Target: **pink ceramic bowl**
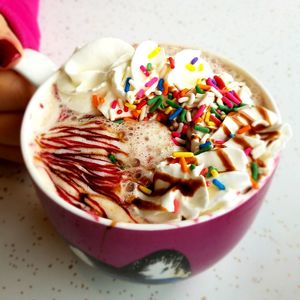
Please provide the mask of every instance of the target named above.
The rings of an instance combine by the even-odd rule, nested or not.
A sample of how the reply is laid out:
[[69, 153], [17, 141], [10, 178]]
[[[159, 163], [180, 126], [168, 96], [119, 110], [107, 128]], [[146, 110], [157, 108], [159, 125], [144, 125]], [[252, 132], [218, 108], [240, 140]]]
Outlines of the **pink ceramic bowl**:
[[[217, 262], [234, 247], [250, 227], [262, 203], [264, 197], [270, 185], [278, 160], [272, 173], [262, 184], [260, 189], [250, 193], [248, 198], [243, 201], [236, 207], [227, 213], [202, 221], [182, 221], [177, 226], [166, 224], [134, 224], [120, 223], [114, 224], [109, 220], [103, 218], [95, 219], [83, 211], [69, 204], [59, 197], [39, 175], [33, 162], [31, 151], [32, 138], [43, 117], [42, 107], [49, 105], [47, 98], [51, 86], [57, 75], [49, 66], [42, 70], [44, 65], [42, 61], [36, 65], [34, 58], [30, 64], [26, 56], [16, 68], [26, 76], [26, 66], [35, 67], [46, 77], [49, 72], [53, 74], [39, 88], [28, 105], [23, 122], [21, 136], [21, 143], [25, 163], [35, 185], [37, 193], [47, 214], [57, 231], [65, 240], [77, 255], [93, 267], [98, 267], [131, 279], [150, 282], [163, 282], [187, 277], [203, 271]], [[260, 90], [264, 104], [269, 108], [279, 113], [274, 101], [266, 90], [259, 84], [255, 78], [242, 69], [226, 59], [219, 56], [213, 55], [226, 65], [243, 75], [248, 85], [256, 87]], [[28, 56], [34, 57], [36, 53], [32, 53]]]

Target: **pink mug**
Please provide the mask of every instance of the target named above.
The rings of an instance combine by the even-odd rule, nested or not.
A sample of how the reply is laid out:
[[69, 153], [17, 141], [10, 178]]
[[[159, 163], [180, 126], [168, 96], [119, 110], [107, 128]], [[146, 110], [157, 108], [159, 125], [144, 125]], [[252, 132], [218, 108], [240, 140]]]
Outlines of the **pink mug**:
[[[96, 220], [90, 215], [66, 202], [48, 188], [36, 169], [30, 150], [30, 142], [34, 135], [35, 130], [43, 120], [43, 107], [49, 104], [50, 99], [49, 92], [57, 76], [56, 67], [48, 58], [32, 50], [25, 50], [24, 55], [15, 68], [17, 70], [39, 87], [30, 102], [26, 110], [21, 131], [21, 144], [24, 160], [29, 173], [33, 181], [39, 198], [49, 218], [57, 231], [70, 246], [74, 253], [91, 266], [100, 268], [121, 276], [138, 281], [157, 283], [172, 281], [194, 275], [205, 270], [217, 262], [233, 248], [244, 235], [252, 223], [262, 203], [264, 197], [269, 187], [279, 160], [277, 156], [275, 167], [271, 175], [267, 177], [261, 185], [260, 189], [250, 192], [249, 197], [230, 211], [218, 216], [202, 221], [181, 221], [177, 225], [165, 224], [136, 224], [118, 223], [113, 225], [111, 220], [100, 218]], [[242, 75], [249, 82], [255, 85], [261, 93], [268, 108], [279, 114], [277, 107], [271, 96], [261, 84], [251, 75], [241, 68], [226, 59], [214, 54], [223, 63]]]

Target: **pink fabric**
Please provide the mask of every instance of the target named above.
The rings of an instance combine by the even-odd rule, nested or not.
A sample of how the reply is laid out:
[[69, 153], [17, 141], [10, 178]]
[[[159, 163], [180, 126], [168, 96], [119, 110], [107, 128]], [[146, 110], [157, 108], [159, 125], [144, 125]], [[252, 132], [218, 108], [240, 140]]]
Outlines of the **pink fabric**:
[[0, 12], [5, 18], [11, 28], [18, 37], [22, 44], [24, 48], [31, 48], [36, 50], [39, 48], [40, 36], [39, 28], [37, 22], [37, 17], [39, 2], [39, 0], [0, 0]]

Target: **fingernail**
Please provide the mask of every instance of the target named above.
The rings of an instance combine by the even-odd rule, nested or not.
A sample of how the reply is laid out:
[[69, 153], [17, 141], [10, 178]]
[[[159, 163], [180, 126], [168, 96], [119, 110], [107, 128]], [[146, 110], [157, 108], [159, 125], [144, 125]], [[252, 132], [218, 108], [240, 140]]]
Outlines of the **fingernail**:
[[2, 39], [1, 41], [0, 39], [0, 67], [5, 68], [9, 66], [10, 64], [16, 60], [21, 57], [21, 54], [17, 49], [11, 42], [6, 39]]

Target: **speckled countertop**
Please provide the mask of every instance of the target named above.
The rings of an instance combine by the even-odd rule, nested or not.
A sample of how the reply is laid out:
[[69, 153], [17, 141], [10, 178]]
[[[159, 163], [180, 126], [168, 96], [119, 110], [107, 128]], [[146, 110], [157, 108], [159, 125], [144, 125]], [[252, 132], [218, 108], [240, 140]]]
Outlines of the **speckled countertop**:
[[295, 135], [282, 156], [281, 163], [258, 217], [248, 233], [233, 251], [211, 269], [195, 277], [175, 284], [157, 285], [134, 284], [113, 278], [106, 274], [92, 269], [77, 259], [58, 235], [48, 221], [39, 203], [27, 174], [23, 167], [1, 162], [0, 169], [0, 300], [25, 299], [29, 300], [126, 299], [193, 299], [202, 300], [225, 299], [285, 299], [292, 300], [300, 299], [300, 195], [298, 191], [300, 180], [300, 137], [296, 121], [300, 108], [298, 92], [300, 88], [299, 74], [300, 66], [300, 2], [296, 0], [272, 0], [241, 1], [227, 0], [204, 1], [156, 0], [151, 1], [81, 0], [45, 0], [41, 2], [40, 21], [43, 39], [41, 50], [48, 55], [58, 64], [62, 63], [71, 53], [76, 45], [101, 36], [113, 36], [122, 38], [130, 42], [137, 42], [150, 38], [163, 42], [182, 43], [203, 47], [223, 54], [245, 67], [262, 81], [275, 97], [282, 112], [283, 118], [293, 126]]

